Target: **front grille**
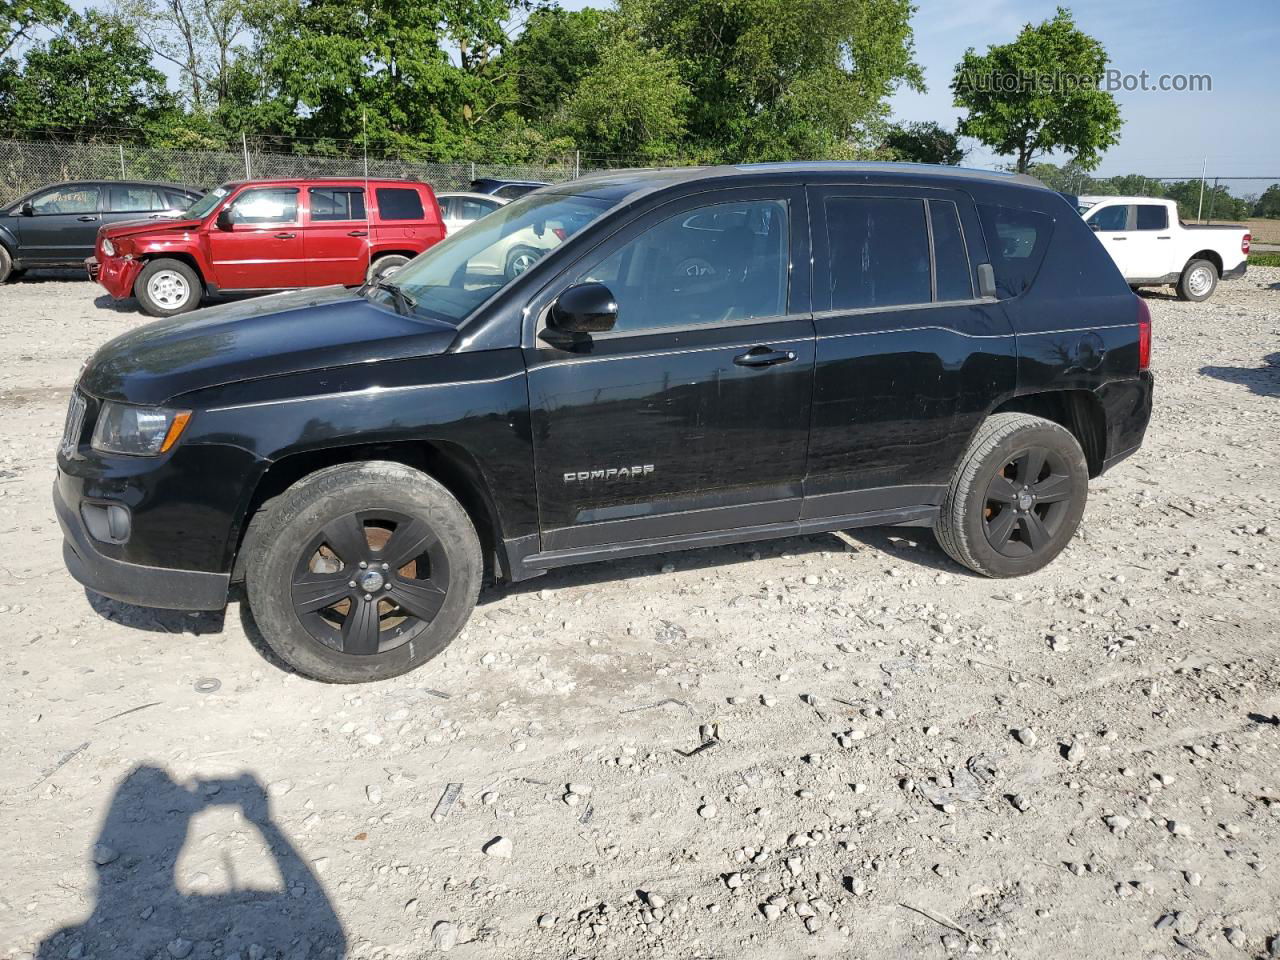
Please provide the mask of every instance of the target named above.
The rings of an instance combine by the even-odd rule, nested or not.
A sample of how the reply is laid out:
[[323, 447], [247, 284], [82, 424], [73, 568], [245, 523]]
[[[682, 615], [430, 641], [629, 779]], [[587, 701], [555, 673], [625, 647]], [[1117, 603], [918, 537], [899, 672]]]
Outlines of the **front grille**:
[[87, 406], [85, 398], [77, 391], [73, 391], [69, 404], [62, 437], [59, 447], [59, 452], [65, 456], [71, 456], [77, 449], [83, 428]]

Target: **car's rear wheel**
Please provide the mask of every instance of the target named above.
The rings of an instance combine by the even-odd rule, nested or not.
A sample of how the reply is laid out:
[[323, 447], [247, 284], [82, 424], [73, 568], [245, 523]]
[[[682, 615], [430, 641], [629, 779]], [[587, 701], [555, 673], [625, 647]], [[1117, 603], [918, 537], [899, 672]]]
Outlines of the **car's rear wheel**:
[[1214, 293], [1218, 280], [1218, 272], [1213, 263], [1202, 259], [1193, 259], [1186, 265], [1177, 284], [1177, 294], [1183, 301], [1200, 302], [1206, 300]]
[[940, 545], [954, 560], [985, 576], [1008, 577], [1031, 573], [1047, 565], [1066, 547], [1079, 525], [1087, 500], [1088, 466], [1078, 441], [1069, 431], [1056, 423], [1024, 413], [993, 414], [979, 429], [957, 467], [942, 504], [935, 530]]
[[346, 464], [316, 472], [292, 486], [255, 519], [247, 544], [246, 584], [252, 612], [269, 648], [302, 674], [327, 682], [348, 683], [386, 679], [413, 670], [442, 651], [464, 627], [477, 599], [483, 567], [478, 537], [465, 510], [443, 486], [421, 472], [396, 462]]
[[367, 273], [367, 282], [372, 282], [393, 272], [409, 262], [409, 258], [405, 256], [396, 254], [390, 254], [377, 258], [371, 263]]
[[177, 259], [163, 258], [149, 261], [140, 273], [135, 283], [134, 292], [144, 312], [154, 317], [169, 317], [198, 308], [203, 293], [203, 286], [196, 271], [186, 263]]

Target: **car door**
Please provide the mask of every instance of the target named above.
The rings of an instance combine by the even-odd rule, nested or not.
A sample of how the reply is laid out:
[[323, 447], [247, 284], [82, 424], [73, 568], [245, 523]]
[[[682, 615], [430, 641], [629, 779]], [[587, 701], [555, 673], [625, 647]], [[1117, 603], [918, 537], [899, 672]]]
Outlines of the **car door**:
[[307, 285], [297, 187], [245, 187], [228, 204], [229, 220], [225, 229], [214, 222], [209, 223], [207, 238], [216, 285], [222, 289], [282, 289]]
[[102, 225], [109, 225], [129, 220], [148, 219], [160, 220], [171, 213], [183, 210], [185, 206], [175, 206], [169, 198], [169, 194], [161, 188], [144, 184], [113, 183], [104, 185], [106, 195], [101, 220]]
[[1128, 251], [1137, 278], [1156, 279], [1178, 270], [1181, 265], [1175, 246], [1169, 221], [1168, 208], [1159, 203], [1143, 204], [1133, 204], [1134, 218], [1133, 229], [1130, 233], [1130, 246]]
[[[585, 549], [618, 542], [683, 537], [704, 532], [792, 521], [798, 516], [808, 436], [814, 341], [810, 312], [807, 215], [801, 187], [719, 190], [667, 203], [641, 216], [565, 271], [530, 303], [526, 353], [543, 551]], [[560, 349], [532, 333], [545, 328], [545, 315], [554, 299], [570, 286], [592, 280], [608, 285], [618, 305], [617, 326], [572, 350]]]
[[1091, 212], [1085, 221], [1095, 233], [1126, 279], [1137, 279], [1144, 276], [1138, 269], [1137, 248], [1140, 242], [1135, 240], [1133, 231], [1134, 205], [1116, 203], [1104, 206]]
[[92, 254], [101, 217], [101, 190], [98, 184], [71, 184], [51, 189], [32, 198], [32, 216], [20, 216], [18, 222], [21, 244], [20, 254], [24, 263], [74, 264]]
[[370, 226], [366, 212], [364, 189], [358, 186], [327, 186], [308, 187], [306, 220], [303, 229], [303, 250], [305, 259], [304, 280], [307, 285], [316, 286], [331, 284], [357, 285], [364, 282], [370, 258]]
[[[1013, 389], [1016, 378], [1016, 350], [1012, 328], [998, 300], [979, 296], [976, 266], [988, 257], [974, 202], [964, 192], [934, 189], [851, 187], [833, 185], [810, 188], [810, 210], [813, 218], [816, 362], [808, 474], [804, 488], [803, 519], [882, 516], [891, 519], [924, 518], [940, 502], [954, 464], [996, 396]], [[1017, 245], [1018, 237], [987, 239]]]

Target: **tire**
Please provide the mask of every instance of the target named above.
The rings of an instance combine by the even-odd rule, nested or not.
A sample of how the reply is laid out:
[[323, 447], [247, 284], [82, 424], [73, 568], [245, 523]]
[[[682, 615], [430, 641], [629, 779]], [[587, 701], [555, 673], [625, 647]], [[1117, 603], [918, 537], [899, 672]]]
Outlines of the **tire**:
[[[376, 461], [335, 466], [309, 475], [284, 492], [256, 516], [247, 537], [246, 587], [251, 609], [268, 647], [297, 671], [316, 680], [335, 683], [356, 683], [388, 679], [412, 671], [440, 653], [464, 627], [476, 603], [483, 571], [480, 543], [466, 511], [442, 485], [419, 471], [397, 463]], [[386, 555], [390, 563], [408, 557], [402, 565], [387, 568], [378, 558]]]
[[[1042, 418], [1020, 413], [1003, 413], [990, 416], [978, 430], [957, 467], [943, 501], [935, 530], [940, 545], [957, 562], [988, 577], [1012, 577], [1032, 573], [1046, 566], [1066, 547], [1077, 529], [1085, 509], [1089, 476], [1086, 459], [1076, 438], [1062, 426]], [[1023, 486], [1024, 478], [1035, 470], [1039, 481]]]
[[525, 246], [516, 246], [508, 253], [504, 267], [504, 274], [509, 279], [513, 279], [538, 261], [541, 252], [531, 247]]
[[14, 275], [11, 256], [6, 248], [0, 245], [0, 283], [6, 282]]
[[169, 317], [197, 309], [203, 296], [203, 284], [197, 272], [183, 261], [167, 258], [150, 260], [140, 273], [134, 285], [134, 293], [144, 312], [153, 317]]
[[1213, 263], [1202, 259], [1192, 259], [1185, 267], [1176, 285], [1178, 298], [1185, 301], [1200, 302], [1206, 300], [1213, 294], [1219, 279], [1217, 270]]
[[374, 259], [367, 270], [366, 282], [371, 283], [376, 280], [399, 268], [409, 262], [409, 258], [402, 255], [390, 254]]

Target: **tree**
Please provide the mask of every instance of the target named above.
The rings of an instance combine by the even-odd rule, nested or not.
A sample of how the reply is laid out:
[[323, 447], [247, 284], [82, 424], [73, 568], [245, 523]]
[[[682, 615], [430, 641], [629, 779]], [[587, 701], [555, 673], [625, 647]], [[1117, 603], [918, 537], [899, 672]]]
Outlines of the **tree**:
[[969, 110], [957, 132], [975, 138], [1001, 155], [1014, 157], [1016, 170], [1024, 173], [1035, 158], [1059, 150], [1067, 151], [1080, 168], [1094, 170], [1106, 148], [1118, 142], [1122, 120], [1114, 96], [1096, 86], [1109, 61], [1102, 44], [1077, 28], [1069, 11], [1059, 7], [1054, 18], [1035, 25], [1027, 24], [1014, 42], [991, 46], [981, 56], [970, 47], [957, 66], [952, 85], [955, 105]]
[[899, 160], [922, 163], [953, 165], [961, 163], [967, 152], [960, 146], [958, 135], [935, 122], [929, 121], [891, 127], [883, 145]]
[[150, 53], [139, 41], [132, 28], [116, 16], [91, 9], [84, 14], [68, 13], [53, 37], [33, 45], [25, 53], [20, 71], [15, 75], [0, 105], [0, 114], [7, 114], [17, 127], [41, 136], [77, 138], [87, 130], [100, 131], [109, 128], [141, 128], [157, 124], [176, 107], [162, 74], [150, 64]]
[[582, 80], [559, 118], [564, 130], [584, 149], [607, 156], [664, 158], [675, 155], [684, 129], [684, 116], [689, 94], [681, 82], [677, 65], [659, 51], [646, 49], [628, 36], [620, 35], [600, 53], [598, 64]]
[[923, 90], [922, 74], [913, 59], [910, 0], [618, 0], [620, 14], [641, 44], [670, 58], [689, 93], [685, 152], [727, 162], [850, 156], [879, 142], [889, 94], [903, 84]]
[[1254, 208], [1254, 215], [1259, 217], [1270, 218], [1280, 217], [1280, 184], [1272, 184], [1266, 189], [1258, 200]]
[[14, 52], [20, 43], [30, 40], [33, 32], [36, 28], [61, 22], [70, 11], [62, 0], [0, 0], [0, 61]]
[[514, 79], [516, 111], [525, 119], [535, 123], [544, 123], [552, 118], [570, 98], [583, 78], [599, 63], [601, 51], [608, 41], [610, 24], [616, 19], [611, 13], [591, 8], [570, 12], [557, 7], [537, 9], [530, 15], [522, 32], [503, 56], [503, 65]]
[[233, 65], [233, 48], [246, 26], [246, 0], [119, 0], [116, 9], [119, 15], [134, 28], [141, 40], [155, 56], [176, 66], [180, 72], [188, 105], [194, 112], [203, 112], [221, 106], [229, 95]]

